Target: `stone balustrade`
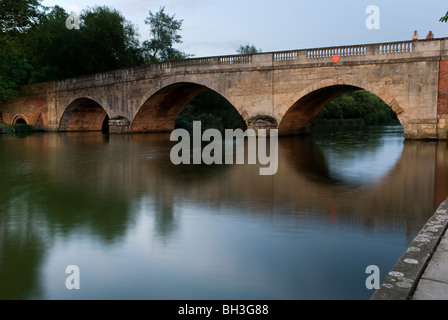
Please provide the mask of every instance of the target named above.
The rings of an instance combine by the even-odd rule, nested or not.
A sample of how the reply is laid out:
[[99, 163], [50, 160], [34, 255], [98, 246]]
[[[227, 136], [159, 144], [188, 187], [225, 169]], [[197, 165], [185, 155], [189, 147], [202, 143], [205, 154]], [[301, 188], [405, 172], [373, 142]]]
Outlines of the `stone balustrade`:
[[55, 90], [69, 90], [90, 86], [94, 83], [100, 85], [144, 79], [153, 75], [159, 75], [181, 74], [185, 72], [200, 72], [215, 71], [238, 68], [270, 68], [275, 65], [285, 67], [290, 66], [295, 68], [306, 67], [324, 63], [332, 64], [332, 56], [337, 55], [341, 58], [339, 63], [367, 63], [405, 59], [448, 59], [448, 37], [434, 40], [406, 41], [360, 45], [342, 46], [265, 53], [195, 58], [165, 62], [94, 74], [59, 81], [55, 82]]
[[[218, 57], [200, 58], [196, 58], [177, 61], [164, 62], [157, 65], [157, 69], [173, 69], [181, 67], [198, 66], [228, 65], [257, 63], [259, 61], [274, 63], [281, 62], [290, 62], [299, 61], [303, 63], [320, 59], [330, 59], [337, 54], [340, 57], [364, 57], [369, 60], [372, 56], [386, 55], [395, 54], [393, 55], [408, 54], [413, 52], [416, 43], [423, 43], [427, 41], [402, 41], [388, 43], [331, 47], [323, 48], [296, 50], [256, 54], [236, 55]], [[439, 41], [447, 39], [439, 39], [431, 41]]]

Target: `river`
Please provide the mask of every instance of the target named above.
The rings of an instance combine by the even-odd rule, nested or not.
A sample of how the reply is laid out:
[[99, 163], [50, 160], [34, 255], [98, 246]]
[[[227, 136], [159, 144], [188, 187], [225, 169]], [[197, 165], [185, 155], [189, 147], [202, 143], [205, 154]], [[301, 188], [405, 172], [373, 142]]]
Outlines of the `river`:
[[[374, 292], [366, 288], [366, 268], [371, 265], [378, 266], [384, 278], [447, 194], [446, 180], [448, 150], [445, 142], [404, 141], [402, 127], [383, 127], [318, 129], [309, 137], [279, 138], [279, 161], [277, 175], [261, 177], [258, 165], [172, 165], [169, 153], [174, 144], [166, 134], [131, 135], [104, 135], [100, 133], [34, 134], [22, 137], [0, 135], [0, 299], [165, 299], [248, 300], [369, 299]], [[75, 274], [79, 289], [68, 290], [67, 279]], [[75, 265], [79, 271], [73, 274], [65, 269]]]

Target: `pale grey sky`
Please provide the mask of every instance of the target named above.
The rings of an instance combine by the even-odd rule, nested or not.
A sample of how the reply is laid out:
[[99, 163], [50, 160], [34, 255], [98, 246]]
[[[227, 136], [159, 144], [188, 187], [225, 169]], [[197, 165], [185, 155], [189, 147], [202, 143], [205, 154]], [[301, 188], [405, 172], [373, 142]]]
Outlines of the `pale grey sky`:
[[[428, 31], [432, 30], [436, 38], [448, 36], [448, 23], [442, 23], [438, 21], [448, 10], [448, 0], [403, 1], [393, 0], [276, 0], [186, 0], [116, 0], [108, 1], [98, 0], [94, 1], [84, 0], [43, 0], [42, 4], [48, 6], [58, 5], [65, 8], [73, 6], [83, 9], [90, 7], [107, 5], [120, 11], [126, 18], [138, 27], [141, 42], [149, 37], [149, 26], [143, 24], [149, 10], [155, 13], [164, 5], [167, 13], [184, 20], [181, 34], [183, 41], [177, 48], [196, 57], [235, 54], [240, 44], [252, 44], [266, 52], [354, 44], [410, 40], [414, 30], [418, 30], [420, 38], [425, 38]], [[370, 5], [376, 5], [380, 11], [380, 30], [366, 28], [366, 21], [369, 16], [365, 9]]]

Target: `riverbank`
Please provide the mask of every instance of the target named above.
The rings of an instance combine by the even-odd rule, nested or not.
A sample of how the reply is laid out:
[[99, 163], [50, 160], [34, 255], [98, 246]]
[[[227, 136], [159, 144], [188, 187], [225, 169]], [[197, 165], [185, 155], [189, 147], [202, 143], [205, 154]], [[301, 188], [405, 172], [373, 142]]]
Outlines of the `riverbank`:
[[376, 290], [371, 299], [374, 300], [429, 300], [440, 299], [444, 300], [448, 299], [448, 286], [446, 274], [446, 267], [448, 259], [447, 242], [446, 230], [448, 229], [448, 199], [441, 204], [435, 213], [427, 222], [406, 251], [388, 274], [380, 288]]
[[21, 134], [25, 133], [29, 133], [33, 132], [33, 128], [31, 125], [21, 124], [15, 124], [11, 125], [0, 123], [0, 134], [16, 134], [21, 133]]
[[362, 127], [363, 126], [372, 126], [372, 125], [376, 126], [380, 125], [382, 126], [401, 125], [399, 121], [398, 120], [379, 123], [377, 124], [367, 123], [365, 119], [360, 118], [354, 119], [330, 119], [318, 118], [313, 121], [312, 127], [326, 127], [324, 126], [332, 127], [356, 126]]

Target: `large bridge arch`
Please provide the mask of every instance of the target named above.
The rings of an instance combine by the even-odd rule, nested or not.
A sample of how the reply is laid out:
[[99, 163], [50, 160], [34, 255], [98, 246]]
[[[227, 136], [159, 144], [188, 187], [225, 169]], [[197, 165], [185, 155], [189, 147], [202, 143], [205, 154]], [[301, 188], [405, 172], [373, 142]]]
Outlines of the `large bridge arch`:
[[403, 103], [399, 103], [388, 91], [394, 88], [380, 88], [374, 85], [367, 83], [356, 83], [356, 81], [342, 81], [339, 78], [339, 81], [327, 80], [323, 80], [297, 92], [291, 97], [287, 101], [279, 110], [276, 116], [280, 119], [279, 124], [279, 135], [292, 135], [302, 133], [307, 130], [311, 122], [327, 104], [338, 97], [350, 92], [358, 90], [365, 90], [374, 94], [383, 100], [396, 114], [401, 124], [406, 132], [406, 124], [408, 120], [407, 114], [402, 107]]
[[59, 121], [59, 131], [65, 132], [72, 131], [101, 131], [104, 133], [108, 133], [108, 126], [109, 116], [104, 107], [95, 100], [85, 97], [74, 99], [65, 109]]
[[175, 122], [180, 113], [187, 104], [196, 97], [209, 90], [212, 90], [220, 95], [230, 103], [242, 116], [247, 113], [243, 109], [234, 103], [235, 99], [225, 90], [205, 81], [187, 81], [188, 79], [179, 79], [176, 77], [163, 82], [159, 87], [151, 90], [147, 95], [143, 96], [140, 102], [140, 106], [134, 116], [130, 129], [130, 133], [170, 132], [174, 129]]

